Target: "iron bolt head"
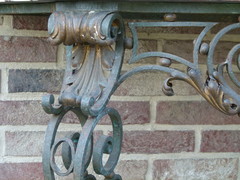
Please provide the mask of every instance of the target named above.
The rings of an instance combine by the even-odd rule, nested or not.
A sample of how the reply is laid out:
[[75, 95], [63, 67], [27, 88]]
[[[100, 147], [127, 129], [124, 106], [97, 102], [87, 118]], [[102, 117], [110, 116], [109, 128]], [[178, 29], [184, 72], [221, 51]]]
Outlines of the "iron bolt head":
[[159, 60], [159, 64], [162, 66], [169, 67], [170, 66], [172, 62], [171, 59], [165, 58], [160, 58]]
[[206, 43], [202, 43], [200, 47], [200, 51], [199, 49], [200, 54], [205, 55], [207, 55], [209, 50], [209, 45]]
[[172, 22], [175, 21], [177, 17], [176, 14], [165, 14], [164, 17], [164, 21]]

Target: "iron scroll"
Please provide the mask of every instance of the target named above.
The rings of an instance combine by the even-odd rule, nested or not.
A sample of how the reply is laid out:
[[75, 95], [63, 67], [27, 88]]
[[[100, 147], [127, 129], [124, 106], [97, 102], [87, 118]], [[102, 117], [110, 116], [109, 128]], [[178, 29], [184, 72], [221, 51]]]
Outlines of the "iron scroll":
[[[117, 164], [121, 150], [122, 136], [122, 124], [120, 116], [116, 110], [106, 107], [111, 96], [123, 81], [137, 73], [148, 71], [164, 72], [169, 74], [169, 78], [165, 80], [162, 90], [166, 95], [170, 96], [174, 95], [173, 84], [174, 80], [180, 80], [189, 84], [214, 107], [225, 114], [232, 115], [240, 114], [240, 95], [228, 83], [224, 75], [226, 72], [236, 87], [240, 87], [240, 83], [235, 74], [233, 66], [233, 57], [239, 53], [240, 45], [235, 45], [228, 54], [226, 61], [216, 66], [214, 64], [214, 51], [222, 36], [232, 30], [240, 28], [240, 23], [235, 23], [224, 28], [217, 33], [209, 44], [203, 41], [209, 31], [219, 23], [212, 22], [138, 22], [128, 23], [133, 37], [133, 45], [125, 36], [123, 20], [119, 14], [114, 12], [57, 12], [52, 14], [49, 19], [49, 24], [48, 28], [50, 36], [50, 42], [55, 45], [62, 43], [66, 46], [66, 68], [62, 88], [57, 103], [54, 103], [54, 99], [53, 95], [44, 96], [42, 100], [42, 106], [46, 113], [53, 114], [52, 120], [50, 121], [46, 132], [43, 159], [44, 176], [46, 180], [55, 180], [54, 172], [61, 176], [66, 176], [73, 172], [75, 180], [93, 180], [97, 178], [88, 173], [87, 169], [92, 158], [93, 168], [96, 173], [104, 176], [106, 180], [120, 180], [122, 176], [115, 174], [114, 169]], [[138, 40], [137, 27], [202, 27], [203, 29], [194, 42], [193, 55], [193, 62], [173, 54], [162, 52], [147, 52], [138, 54]], [[70, 111], [74, 112], [77, 116], [82, 127], [82, 131], [73, 134], [59, 140], [55, 140], [58, 127], [66, 113]], [[120, 74], [122, 66], [124, 52], [125, 48], [132, 48], [132, 56], [128, 63], [135, 63], [149, 57], [160, 57], [160, 65], [147, 65], [137, 67], [123, 74]], [[93, 142], [93, 132], [98, 123], [105, 115], [109, 116], [112, 122], [113, 132], [112, 136], [101, 135], [95, 144]], [[63, 172], [60, 170], [55, 162], [55, 153], [60, 144], [63, 144], [62, 155], [64, 165], [67, 170]], [[207, 79], [201, 71], [199, 65], [199, 54], [205, 55], [207, 60]], [[173, 62], [177, 62], [185, 66], [186, 71], [172, 67]], [[107, 163], [103, 165], [102, 160], [103, 154], [110, 154]], [[240, 58], [236, 62], [239, 71], [240, 66]]]

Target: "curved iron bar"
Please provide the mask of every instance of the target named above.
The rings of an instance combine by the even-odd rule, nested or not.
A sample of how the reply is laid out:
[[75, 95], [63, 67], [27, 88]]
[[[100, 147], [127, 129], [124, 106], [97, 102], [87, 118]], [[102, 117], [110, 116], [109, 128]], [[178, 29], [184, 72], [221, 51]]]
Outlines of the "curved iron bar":
[[233, 57], [236, 52], [240, 49], [240, 44], [235, 45], [232, 49], [231, 49], [229, 53], [226, 61], [227, 64], [226, 69], [227, 67], [227, 71], [229, 75], [229, 76], [236, 86], [240, 87], [240, 83], [236, 77], [233, 72], [232, 65]]
[[[53, 180], [55, 179], [54, 174], [54, 172], [60, 175], [67, 175], [71, 172], [71, 168], [68, 172], [64, 173], [62, 173], [56, 166], [54, 161], [54, 157], [55, 151], [60, 142], [63, 141], [63, 140], [59, 141], [55, 142], [56, 134], [59, 126], [65, 114], [69, 111], [71, 111], [76, 114], [82, 126], [84, 125], [87, 119], [87, 117], [80, 111], [76, 108], [66, 108], [58, 115], [53, 115], [53, 116], [48, 125], [45, 135], [44, 145], [43, 162], [44, 178], [47, 180]], [[70, 140], [69, 137], [67, 141], [65, 138], [64, 141], [70, 142], [73, 140]], [[73, 157], [74, 155], [75, 154], [70, 155]], [[68, 169], [71, 167], [65, 167]], [[72, 146], [73, 146], [72, 142], [71, 145]]]
[[215, 48], [219, 41], [224, 35], [230, 31], [235, 29], [240, 28], [240, 23], [234, 23], [236, 24], [232, 24], [224, 28], [217, 33], [210, 43], [209, 48], [207, 59], [207, 64], [208, 72], [211, 76], [213, 74], [214, 70], [214, 62], [213, 64], [214, 56], [214, 52]]
[[193, 60], [194, 64], [198, 67], [198, 60], [200, 47], [202, 43], [203, 39], [206, 35], [211, 29], [212, 28], [216, 25], [218, 24], [216, 23], [210, 23], [212, 24], [207, 24], [200, 34], [199, 35], [194, 44], [193, 56]]
[[[132, 33], [133, 37], [133, 45], [132, 56], [130, 60], [129, 61], [130, 64], [134, 63], [144, 58], [149, 57], [161, 57], [168, 58], [175, 61], [185, 65], [191, 68], [197, 68], [198, 64], [198, 53], [203, 39], [212, 27], [216, 25], [218, 23], [200, 22], [136, 22], [132, 23], [129, 23], [129, 27]], [[161, 52], [149, 52], [138, 54], [137, 55], [138, 45], [138, 40], [136, 27], [204, 27], [204, 28], [196, 40], [195, 45], [194, 43], [193, 60], [194, 64], [185, 59], [181, 57], [172, 54]]]
[[[233, 80], [235, 84], [238, 82], [234, 75], [230, 65], [233, 54], [237, 52], [238, 46], [235, 46], [229, 53], [227, 61], [224, 63], [220, 64], [219, 69], [218, 67], [219, 72], [214, 68], [213, 61], [213, 53], [217, 44], [222, 36], [231, 30], [238, 28], [240, 28], [240, 23], [230, 25], [221, 30], [213, 39], [210, 44], [209, 50], [207, 51], [208, 69], [208, 78], [204, 81], [200, 70], [197, 64], [198, 60], [197, 56], [200, 50], [200, 45], [203, 39], [206, 34], [216, 23], [200, 23], [199, 26], [205, 25], [206, 26], [200, 34], [197, 39], [195, 43], [193, 52], [194, 56], [194, 64], [177, 56], [171, 54], [160, 52], [149, 52], [145, 53], [137, 54], [138, 42], [136, 27], [138, 26], [155, 27], [159, 27], [164, 26], [164, 23], [140, 23], [130, 23], [129, 25], [133, 35], [134, 46], [133, 47], [133, 54], [130, 63], [138, 61], [144, 58], [151, 57], [161, 57], [176, 61], [187, 66], [188, 72], [184, 73], [179, 70], [174, 69], [170, 68], [171, 64], [167, 68], [160, 65], [146, 66], [138, 67], [131, 70], [120, 77], [117, 86], [118, 86], [126, 79], [136, 73], [144, 71], [161, 71], [169, 73], [170, 77], [165, 81], [163, 88], [163, 92], [167, 95], [172, 95], [174, 94], [171, 81], [176, 80], [182, 80], [186, 82], [192, 86], [214, 107], [224, 113], [230, 115], [240, 114], [240, 97], [223, 79], [223, 68], [226, 64], [231, 79]], [[173, 22], [165, 24], [176, 25], [185, 27], [184, 22]], [[194, 22], [191, 26], [195, 26]]]
[[[95, 180], [95, 177], [87, 172], [87, 169], [93, 155], [93, 166], [96, 173], [104, 176], [110, 180], [121, 180], [121, 176], [114, 173], [114, 169], [117, 164], [121, 150], [122, 136], [122, 124], [121, 119], [119, 113], [115, 110], [111, 108], [107, 108], [103, 111], [96, 117], [92, 117], [88, 118], [77, 108], [72, 109], [68, 108], [58, 115], [54, 115], [48, 126], [45, 137], [43, 160], [44, 178], [50, 180], [55, 180], [54, 172], [55, 173], [60, 176], [66, 176], [70, 174], [70, 173], [74, 173], [74, 179], [79, 180]], [[56, 140], [56, 134], [58, 127], [62, 120], [64, 116], [69, 111], [74, 112], [77, 116], [83, 128], [79, 135], [74, 134], [69, 137], [61, 138], [63, 139]], [[94, 129], [99, 122], [105, 115], [109, 115], [112, 123], [113, 131], [113, 136], [108, 136], [102, 135], [97, 141], [93, 148], [93, 133]], [[64, 142], [62, 149], [62, 156], [64, 165], [67, 170], [66, 172], [62, 172], [55, 162], [55, 154], [59, 145]], [[108, 160], [104, 166], [102, 162], [103, 154], [108, 154], [110, 155]]]
[[[58, 99], [60, 106], [54, 105], [54, 95], [49, 95], [42, 97], [42, 105], [44, 110], [50, 114], [54, 114], [52, 119], [49, 123], [45, 137], [45, 143], [43, 157], [43, 166], [45, 179], [51, 180], [55, 179], [54, 173], [60, 176], [66, 176], [73, 172], [75, 180], [95, 180], [94, 175], [88, 174], [87, 170], [93, 154], [93, 165], [95, 172], [104, 176], [109, 180], [121, 180], [121, 176], [114, 173], [114, 169], [118, 161], [121, 150], [122, 134], [122, 125], [120, 116], [116, 110], [105, 108], [108, 102], [113, 88], [119, 76], [123, 60], [124, 44], [124, 28], [122, 20], [119, 14], [110, 12], [89, 12], [85, 13], [67, 12], [57, 12], [52, 14], [49, 20], [49, 26], [50, 42], [55, 45], [63, 42], [66, 46], [66, 56], [67, 64], [63, 84], [60, 95]], [[64, 116], [69, 111], [73, 111], [77, 116], [82, 126], [82, 133], [75, 133], [59, 140], [55, 140], [56, 134], [58, 127]], [[113, 136], [101, 136], [93, 149], [93, 130], [104, 115], [109, 115], [113, 126]], [[62, 145], [62, 153], [63, 165], [67, 170], [64, 172], [60, 170], [55, 161], [55, 154], [61, 143]], [[109, 159], [104, 166], [102, 162], [103, 154], [110, 154]]]
[[[95, 127], [99, 122], [105, 115], [109, 115], [112, 123], [113, 131], [113, 137], [109, 136], [101, 136], [94, 147], [93, 156], [93, 166], [96, 173], [104, 176], [108, 179], [117, 180], [122, 178], [114, 173], [114, 169], [117, 164], [121, 150], [122, 136], [122, 124], [120, 116], [117, 111], [111, 108], [107, 108], [96, 117], [92, 117], [88, 119], [83, 128], [82, 132], [83, 136], [80, 137], [76, 151], [74, 162], [74, 175], [76, 180], [79, 179], [81, 180], [84, 179], [85, 173], [85, 169], [84, 164], [86, 156], [87, 150], [87, 143], [89, 142]], [[103, 153], [111, 154], [110, 155], [105, 165], [103, 167], [102, 161]]]
[[[192, 22], [146, 22], [129, 23], [133, 36], [133, 50], [132, 57], [129, 62], [133, 63], [148, 57], [158, 57], [165, 58], [170, 61], [163, 62], [161, 65], [147, 65], [134, 68], [122, 75], [120, 75], [123, 59], [124, 49], [128, 46], [125, 41], [125, 36], [123, 23], [119, 14], [111, 12], [89, 12], [85, 13], [71, 12], [58, 12], [51, 15], [49, 22], [49, 27], [50, 39], [53, 44], [58, 44], [62, 42], [66, 45], [66, 56], [67, 64], [63, 84], [59, 98], [59, 105], [55, 105], [53, 95], [48, 95], [43, 97], [42, 105], [44, 110], [50, 114], [54, 114], [52, 120], [50, 121], [46, 132], [43, 159], [44, 178], [50, 180], [55, 180], [54, 172], [62, 177], [74, 173], [74, 180], [93, 180], [97, 179], [86, 171], [92, 158], [94, 171], [104, 176], [106, 180], [121, 180], [121, 176], [114, 173], [114, 170], [117, 164], [121, 150], [122, 134], [122, 124], [120, 116], [116, 110], [106, 107], [110, 97], [123, 81], [137, 73], [148, 71], [155, 71], [168, 73], [170, 76], [165, 80], [162, 90], [166, 95], [170, 96], [174, 95], [173, 87], [172, 81], [177, 80], [185, 81], [192, 86], [214, 107], [224, 113], [230, 115], [240, 114], [240, 95], [229, 86], [223, 76], [225, 67], [229, 75], [235, 85], [239, 87], [240, 84], [233, 72], [232, 65], [233, 57], [240, 48], [239, 44], [231, 49], [225, 62], [221, 63], [215, 70], [213, 63], [213, 53], [217, 44], [222, 36], [231, 30], [240, 27], [239, 23], [231, 25], [221, 30], [213, 39], [209, 45], [202, 42], [207, 33], [218, 23]], [[136, 28], [141, 26], [152, 27], [203, 27], [202, 31], [194, 42], [193, 57], [193, 63], [183, 58], [169, 53], [159, 52], [148, 52], [137, 54], [138, 46], [138, 40]], [[59, 140], [55, 140], [57, 129], [67, 111], [73, 111], [77, 116], [82, 126], [82, 132], [77, 132]], [[105, 115], [109, 116], [111, 120], [113, 129], [113, 136], [101, 136], [93, 146], [93, 132], [96, 126]], [[204, 44], [203, 51], [207, 56], [208, 76], [205, 81], [198, 66], [198, 57]], [[60, 170], [55, 161], [55, 154], [58, 147], [62, 143], [62, 153], [63, 165], [67, 170], [64, 172]], [[171, 60], [181, 63], [187, 67], [187, 72], [172, 68]], [[104, 154], [110, 154], [107, 162], [104, 166], [102, 160]], [[240, 59], [237, 63], [239, 69]]]

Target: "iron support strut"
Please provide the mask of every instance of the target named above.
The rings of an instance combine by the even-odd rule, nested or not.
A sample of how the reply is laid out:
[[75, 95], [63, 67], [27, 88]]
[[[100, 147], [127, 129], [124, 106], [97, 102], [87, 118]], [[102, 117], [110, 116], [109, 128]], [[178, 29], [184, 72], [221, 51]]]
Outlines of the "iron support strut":
[[[158, 71], [168, 73], [169, 77], [164, 83], [162, 90], [166, 95], [170, 96], [174, 95], [172, 85], [174, 80], [179, 80], [184, 81], [192, 86], [214, 107], [224, 113], [230, 115], [240, 114], [240, 96], [228, 83], [225, 79], [224, 75], [225, 70], [235, 86], [240, 87], [240, 83], [233, 72], [232, 64], [233, 58], [238, 52], [240, 48], [239, 44], [233, 47], [226, 58], [226, 61], [215, 67], [213, 62], [214, 58], [214, 50], [223, 35], [234, 29], [240, 28], [240, 23], [235, 23], [224, 28], [217, 33], [210, 43], [203, 42], [206, 35], [217, 23], [207, 22], [134, 22], [129, 24], [133, 37], [133, 43], [125, 38], [124, 25], [121, 17], [118, 13], [112, 12], [57, 12], [52, 14], [49, 19], [49, 24], [48, 28], [50, 36], [50, 42], [55, 45], [62, 43], [66, 46], [66, 69], [63, 83], [60, 95], [58, 99], [58, 103], [54, 103], [54, 99], [53, 95], [44, 96], [42, 100], [42, 106], [46, 112], [53, 115], [46, 132], [43, 159], [44, 176], [46, 180], [51, 180], [55, 179], [54, 173], [60, 176], [66, 176], [73, 172], [75, 180], [79, 180], [96, 179], [93, 175], [88, 174], [87, 169], [92, 158], [94, 172], [105, 176], [105, 179], [119, 180], [121, 176], [114, 173], [114, 169], [117, 164], [121, 150], [122, 136], [122, 125], [120, 116], [116, 110], [106, 107], [110, 97], [120, 84], [129, 77], [137, 73], [148, 71]], [[147, 52], [138, 54], [138, 40], [137, 27], [200, 27], [204, 28], [194, 42], [193, 55], [193, 62], [189, 61], [183, 58], [169, 53], [161, 52]], [[64, 116], [69, 110], [76, 114], [82, 127], [81, 132], [77, 132], [59, 140], [55, 140], [57, 130]], [[125, 48], [132, 48], [132, 56], [128, 63], [134, 63], [149, 57], [160, 57], [159, 65], [152, 65], [140, 66], [120, 75], [124, 51]], [[113, 129], [113, 136], [108, 136], [102, 135], [93, 146], [93, 130], [105, 114], [109, 116], [111, 120]], [[55, 154], [60, 144], [62, 144], [62, 157], [64, 166], [67, 170], [64, 172], [60, 170], [55, 161]], [[205, 78], [199, 68], [198, 59], [199, 54], [205, 55], [207, 59], [207, 78]], [[180, 63], [185, 66], [186, 71], [178, 69], [172, 67], [173, 62]], [[103, 166], [102, 159], [104, 153], [109, 155], [107, 163]], [[176, 16], [167, 15], [165, 21], [174, 21]], [[240, 67], [240, 58], [237, 59], [237, 67]]]
[[[88, 174], [87, 169], [91, 160], [93, 161], [93, 167], [96, 173], [105, 176], [105, 179], [120, 180], [121, 176], [114, 173], [114, 169], [117, 164], [121, 150], [122, 136], [122, 125], [120, 116], [116, 110], [106, 107], [115, 85], [118, 79], [122, 64], [124, 49], [124, 26], [121, 18], [117, 13], [107, 12], [80, 12], [76, 13], [72, 12], [67, 13], [57, 12], [50, 15], [48, 28], [50, 36], [50, 42], [55, 45], [62, 43], [66, 46], [66, 58], [67, 64], [63, 83], [60, 95], [58, 99], [60, 105], [54, 105], [54, 99], [53, 95], [44, 96], [42, 100], [42, 105], [45, 111], [50, 114], [54, 114], [52, 119], [49, 123], [46, 133], [43, 157], [43, 166], [45, 179], [51, 180], [55, 179], [54, 173], [60, 176], [66, 176], [73, 172], [75, 180], [92, 180], [96, 178], [92, 175]], [[64, 116], [69, 111], [74, 112], [77, 116], [82, 127], [81, 131], [59, 140], [55, 140], [57, 129]], [[101, 135], [93, 147], [93, 130], [98, 123], [105, 115], [109, 116], [111, 120], [113, 129], [113, 135], [109, 136]], [[60, 170], [55, 161], [55, 154], [60, 144], [62, 144], [62, 157], [64, 165], [67, 170], [64, 172]], [[102, 162], [103, 154], [109, 154], [109, 158], [104, 166]]]

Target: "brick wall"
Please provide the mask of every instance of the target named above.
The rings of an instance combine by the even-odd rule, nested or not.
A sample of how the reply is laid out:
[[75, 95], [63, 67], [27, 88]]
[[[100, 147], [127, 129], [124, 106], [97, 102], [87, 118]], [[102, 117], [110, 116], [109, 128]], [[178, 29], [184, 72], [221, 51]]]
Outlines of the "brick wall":
[[[214, 180], [240, 180], [239, 168], [240, 142], [240, 117], [229, 117], [219, 112], [213, 108], [200, 97], [193, 88], [183, 82], [176, 82], [174, 88], [176, 95], [172, 97], [165, 97], [161, 91], [162, 82], [168, 75], [156, 73], [142, 73], [131, 78], [122, 84], [112, 97], [109, 106], [116, 108], [121, 114], [124, 126], [124, 133], [122, 153], [116, 172], [121, 174], [124, 180]], [[0, 16], [0, 66], [1, 74], [0, 115], [0, 180], [30, 180], [43, 179], [41, 163], [41, 157], [44, 135], [47, 124], [51, 117], [45, 114], [41, 107], [40, 101], [43, 94], [50, 93], [58, 94], [61, 84], [65, 66], [63, 46], [53, 47], [47, 41], [47, 16]], [[173, 28], [153, 29], [143, 28], [139, 30], [141, 52], [155, 50], [173, 53], [191, 60], [192, 56], [192, 42], [199, 32], [198, 28], [187, 29], [183, 28]], [[233, 44], [240, 40], [239, 36], [235, 32], [224, 37], [222, 42], [218, 45], [216, 55], [217, 62], [221, 62]], [[74, 119], [67, 118], [60, 128], [60, 132], [65, 133], [80, 129]], [[108, 133], [112, 130], [108, 123], [104, 122], [96, 128], [102, 133]], [[144, 64], [158, 64], [158, 59], [152, 58], [140, 62]], [[122, 71], [126, 71], [141, 64], [129, 65], [124, 63]], [[208, 34], [206, 41], [210, 40], [219, 27]], [[132, 53], [126, 49], [125, 62]], [[205, 65], [200, 65], [201, 69], [206, 72]], [[202, 56], [200, 63], [205, 63]], [[180, 63], [174, 66], [181, 68]], [[57, 179], [72, 179], [70, 177]]]

